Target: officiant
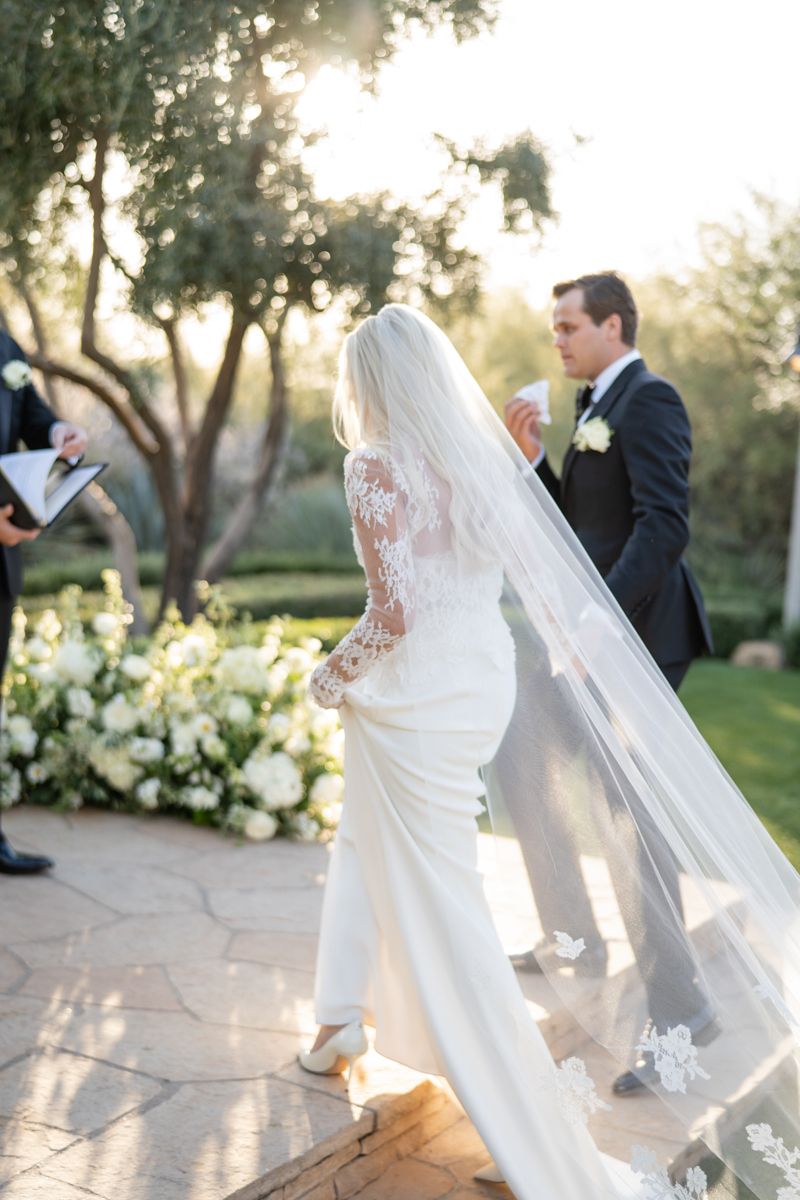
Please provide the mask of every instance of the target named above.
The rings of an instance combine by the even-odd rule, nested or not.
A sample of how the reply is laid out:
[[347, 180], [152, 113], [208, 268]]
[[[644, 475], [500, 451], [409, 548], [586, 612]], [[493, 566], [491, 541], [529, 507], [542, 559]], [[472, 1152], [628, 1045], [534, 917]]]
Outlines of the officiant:
[[[22, 350], [8, 334], [0, 330], [0, 454], [16, 453], [21, 441], [28, 450], [58, 449], [60, 459], [75, 461], [85, 452], [88, 439], [86, 432], [78, 426], [59, 420], [38, 394], [33, 384], [31, 370]], [[22, 542], [35, 540], [40, 530], [23, 530], [13, 523], [13, 505], [0, 506], [0, 680], [4, 674], [14, 606], [22, 587]], [[25, 855], [14, 851], [0, 829], [0, 874], [29, 874], [43, 871], [53, 866], [53, 861], [44, 856]]]

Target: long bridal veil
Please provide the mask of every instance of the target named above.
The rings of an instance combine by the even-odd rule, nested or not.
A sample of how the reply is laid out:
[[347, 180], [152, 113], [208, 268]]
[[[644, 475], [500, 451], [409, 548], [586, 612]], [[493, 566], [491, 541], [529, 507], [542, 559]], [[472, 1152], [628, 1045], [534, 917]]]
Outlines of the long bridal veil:
[[[612, 1096], [606, 1083], [644, 1053], [649, 1096], [628, 1154], [646, 1197], [696, 1200], [705, 1195], [756, 1196], [763, 1200], [800, 1200], [800, 1123], [797, 1070], [800, 1051], [800, 880], [695, 728], [547, 492], [521, 455], [448, 339], [430, 320], [403, 306], [390, 305], [372, 322], [355, 366], [374, 407], [359, 416], [407, 502], [407, 561], [428, 607], [410, 605], [403, 655], [410, 682], [447, 669], [447, 651], [475, 656], [492, 651], [497, 637], [489, 611], [496, 595], [514, 646], [515, 708], [493, 761], [480, 763], [474, 787], [488, 810], [479, 821], [479, 863], [495, 928], [507, 952], [535, 948], [543, 974], [518, 974], [529, 1012], [547, 1037], [557, 1063], [543, 1076], [526, 1023], [493, 992], [480, 948], [466, 952], [456, 916], [450, 916], [453, 970], [461, 973], [463, 1002], [487, 1040], [502, 1026], [513, 1026], [514, 1070], [535, 1103], [557, 1103], [576, 1133], [603, 1120], [619, 1147], [634, 1099]], [[431, 796], [428, 820], [436, 822], [441, 745], [424, 706], [416, 715], [419, 797]], [[438, 570], [443, 553], [425, 554], [425, 537], [440, 519], [442, 491], [449, 494], [448, 570]], [[452, 719], [480, 722], [480, 713], [464, 704]], [[358, 388], [340, 409], [356, 415]], [[395, 551], [384, 563], [387, 572], [400, 570]]]

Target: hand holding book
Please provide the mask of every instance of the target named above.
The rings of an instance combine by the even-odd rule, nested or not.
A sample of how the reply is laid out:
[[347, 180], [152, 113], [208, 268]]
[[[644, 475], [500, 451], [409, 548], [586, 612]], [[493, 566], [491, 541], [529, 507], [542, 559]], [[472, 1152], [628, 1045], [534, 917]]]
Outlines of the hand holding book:
[[[0, 519], [7, 521], [11, 528], [0, 527], [0, 543], [12, 545], [23, 539], [13, 533], [14, 526], [24, 530], [37, 530], [48, 526], [75, 496], [103, 470], [107, 464], [72, 467], [59, 476], [50, 474], [57, 458], [69, 448], [69, 439], [64, 438], [64, 449], [39, 450], [0, 455], [0, 510]], [[10, 505], [12, 512], [5, 514]]]

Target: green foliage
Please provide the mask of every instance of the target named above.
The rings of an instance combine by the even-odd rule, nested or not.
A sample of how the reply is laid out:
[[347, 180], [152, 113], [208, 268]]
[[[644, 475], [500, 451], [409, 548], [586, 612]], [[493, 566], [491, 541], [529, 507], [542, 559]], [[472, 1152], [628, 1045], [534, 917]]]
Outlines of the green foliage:
[[718, 661], [700, 661], [693, 665], [680, 692], [680, 698], [699, 729], [780, 847], [796, 868], [800, 869], [800, 672], [771, 672], [735, 667]]

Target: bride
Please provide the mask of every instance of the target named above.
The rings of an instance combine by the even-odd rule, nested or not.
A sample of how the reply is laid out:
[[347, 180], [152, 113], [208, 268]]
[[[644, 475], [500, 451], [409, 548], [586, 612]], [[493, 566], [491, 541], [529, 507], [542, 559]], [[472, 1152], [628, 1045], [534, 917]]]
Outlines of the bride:
[[[532, 473], [449, 341], [431, 321], [407, 306], [390, 304], [345, 339], [334, 406], [336, 433], [346, 446], [345, 481], [356, 546], [370, 588], [366, 613], [312, 677], [310, 695], [319, 706], [339, 708], [346, 739], [345, 800], [325, 893], [316, 989], [319, 1036], [300, 1061], [310, 1072], [337, 1073], [368, 1049], [362, 1022], [376, 1028], [376, 1048], [385, 1056], [449, 1081], [497, 1165], [482, 1176], [507, 1181], [518, 1200], [586, 1200], [627, 1195], [702, 1200], [709, 1176], [735, 1175], [761, 1199], [800, 1200], [800, 1170], [779, 1139], [800, 1139], [795, 1038], [800, 1012], [799, 880], [700, 737], [536, 476]], [[655, 1029], [637, 1046], [642, 991], [608, 891], [597, 901], [612, 951], [608, 977], [590, 980], [580, 969], [581, 930], [538, 931], [559, 948], [543, 964], [559, 1007], [569, 1010], [579, 1052], [624, 1061], [647, 1049], [656, 1065], [651, 1090], [662, 1100], [673, 1143], [677, 1117], [695, 1154], [675, 1179], [654, 1150], [632, 1146], [631, 1169], [598, 1154], [587, 1127], [588, 1117], [607, 1106], [577, 1053], [556, 1066], [508, 959], [509, 939], [530, 945], [537, 921], [518, 843], [536, 835], [537, 780], [555, 764], [537, 761], [537, 746], [577, 747], [556, 764], [562, 808], [572, 822], [586, 873], [605, 880], [602, 848], [625, 821], [645, 853], [631, 855], [629, 887], [647, 889], [654, 945], [694, 956], [697, 984], [723, 1032], [711, 1046], [698, 1048], [687, 1025]], [[691, 939], [656, 866], [662, 845], [676, 860], [696, 932]], [[513, 725], [514, 771], [493, 772], [491, 765]], [[593, 795], [588, 760], [605, 763], [602, 796]], [[478, 833], [487, 809], [496, 837]], [[536, 738], [519, 737], [536, 723]]]

